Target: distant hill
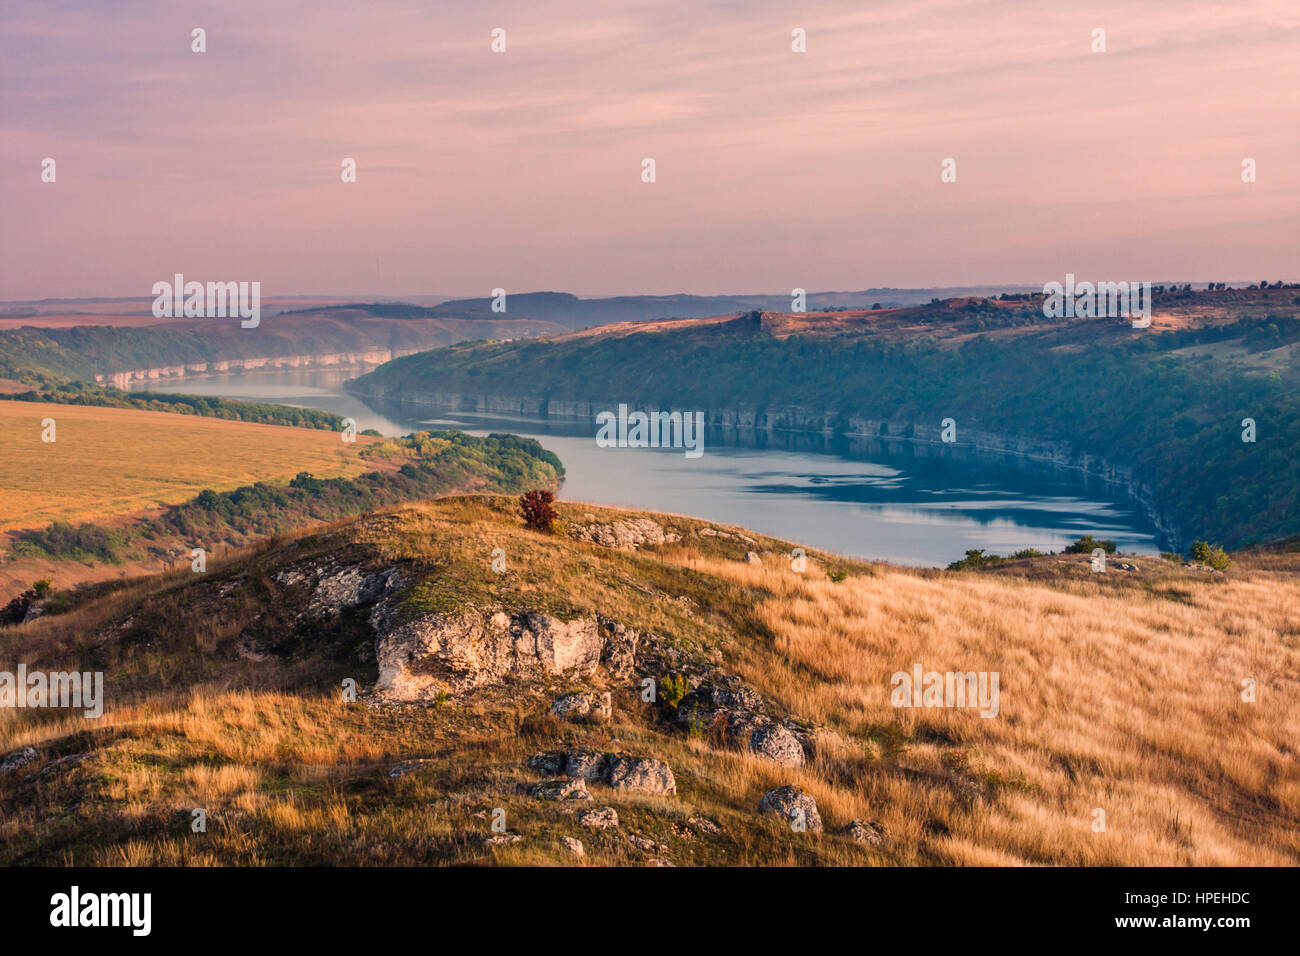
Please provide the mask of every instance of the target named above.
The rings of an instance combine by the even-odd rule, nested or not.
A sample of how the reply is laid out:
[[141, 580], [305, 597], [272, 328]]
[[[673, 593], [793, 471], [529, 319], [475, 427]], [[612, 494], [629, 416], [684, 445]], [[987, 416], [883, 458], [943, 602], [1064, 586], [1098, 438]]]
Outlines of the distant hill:
[[[582, 298], [561, 292], [531, 292], [506, 296], [507, 315], [546, 320], [575, 330], [614, 323], [673, 318], [697, 318], [755, 310], [783, 312], [791, 310], [791, 295], [730, 295], [700, 296], [687, 294], [622, 296], [599, 298]], [[806, 295], [808, 311], [813, 312], [831, 309], [868, 309], [877, 304], [890, 308], [926, 303], [937, 297], [988, 296], [1007, 291], [1028, 291], [1029, 287], [1006, 286], [938, 289], [872, 289], [855, 292], [817, 292]], [[493, 300], [487, 297], [446, 301], [428, 310], [433, 315], [469, 318], [500, 315], [491, 311]]]
[[169, 378], [215, 371], [275, 367], [280, 361], [296, 365], [325, 364], [344, 367], [376, 364], [394, 356], [471, 339], [509, 339], [562, 332], [564, 327], [544, 321], [512, 316], [468, 319], [430, 315], [418, 306], [381, 304], [372, 306], [327, 307], [263, 317], [259, 328], [245, 329], [234, 319], [194, 319], [140, 327], [100, 324], [45, 328], [36, 323], [0, 331], [0, 378], [33, 383], [99, 380], [124, 387], [134, 378], [156, 377]]

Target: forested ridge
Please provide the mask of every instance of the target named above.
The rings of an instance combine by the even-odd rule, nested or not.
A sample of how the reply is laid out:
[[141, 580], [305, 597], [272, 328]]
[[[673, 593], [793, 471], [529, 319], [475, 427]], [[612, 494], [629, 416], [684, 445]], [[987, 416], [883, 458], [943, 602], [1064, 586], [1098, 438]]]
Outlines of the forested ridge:
[[[1067, 442], [1075, 449], [1133, 469], [1135, 478], [1154, 489], [1163, 510], [1190, 536], [1205, 537], [1233, 547], [1300, 533], [1300, 394], [1290, 352], [1300, 338], [1300, 320], [1293, 309], [1146, 335], [1113, 323], [1066, 324], [1004, 337], [977, 333], [956, 344], [936, 322], [934, 335], [889, 336], [869, 333], [776, 336], [744, 321], [629, 334], [455, 346], [393, 360], [355, 382], [359, 394], [496, 394], [595, 402], [634, 402], [650, 407], [714, 410], [737, 406], [818, 408], [837, 416], [843, 429], [851, 416], [910, 422], [955, 419], [960, 426], [1026, 439]], [[969, 310], [957, 315], [982, 327], [1010, 328], [1033, 319], [1027, 313]], [[1256, 441], [1242, 441], [1245, 418], [1255, 421]]]

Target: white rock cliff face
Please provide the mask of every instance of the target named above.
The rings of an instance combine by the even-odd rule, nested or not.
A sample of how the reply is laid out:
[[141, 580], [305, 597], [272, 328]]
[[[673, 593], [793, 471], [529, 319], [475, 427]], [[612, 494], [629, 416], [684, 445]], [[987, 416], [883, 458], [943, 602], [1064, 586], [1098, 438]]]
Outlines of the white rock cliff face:
[[95, 375], [96, 382], [125, 390], [135, 382], [177, 379], [236, 371], [275, 370], [306, 368], [346, 368], [369, 369], [401, 356], [415, 353], [416, 349], [369, 348], [337, 353], [249, 357], [227, 360], [138, 369]]

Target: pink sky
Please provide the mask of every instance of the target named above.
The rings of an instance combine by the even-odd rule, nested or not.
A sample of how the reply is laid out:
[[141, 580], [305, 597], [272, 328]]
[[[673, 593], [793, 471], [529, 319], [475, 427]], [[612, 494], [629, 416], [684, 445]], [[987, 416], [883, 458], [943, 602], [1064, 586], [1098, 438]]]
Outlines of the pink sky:
[[[1069, 271], [1090, 279], [1207, 280], [1300, 279], [1300, 6], [1292, 0], [1241, 2], [807, 2], [386, 2], [58, 3], [6, 0], [0, 18], [0, 299], [148, 295], [152, 284], [179, 271], [196, 280], [261, 280], [264, 294], [483, 294], [551, 289], [583, 294], [772, 292], [1058, 281]], [[358, 160], [358, 183], [339, 181], [344, 156]], [[208, 52], [190, 53], [190, 30], [206, 28]], [[1089, 52], [1093, 27], [1107, 30], [1107, 53]], [[56, 158], [58, 182], [41, 183], [41, 159]], [[1257, 160], [1258, 183], [1241, 183], [1242, 158]], [[957, 183], [939, 182], [944, 157], [957, 159]], [[507, 53], [490, 52], [492, 28], [507, 30]], [[641, 183], [641, 159], [656, 159], [658, 182]], [[793, 28], [807, 30], [807, 54], [790, 52]]]

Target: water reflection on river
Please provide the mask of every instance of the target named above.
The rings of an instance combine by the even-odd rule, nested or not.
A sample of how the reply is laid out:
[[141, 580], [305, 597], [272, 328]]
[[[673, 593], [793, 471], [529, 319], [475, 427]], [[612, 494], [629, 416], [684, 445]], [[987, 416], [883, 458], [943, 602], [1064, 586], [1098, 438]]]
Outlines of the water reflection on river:
[[706, 431], [704, 456], [688, 460], [680, 450], [598, 448], [593, 423], [474, 416], [448, 410], [409, 417], [397, 411], [377, 411], [341, 389], [341, 382], [357, 373], [334, 370], [288, 370], [234, 374], [143, 384], [138, 389], [198, 394], [311, 407], [354, 418], [360, 429], [373, 428], [391, 436], [427, 428], [458, 428], [472, 434], [507, 431], [536, 438], [564, 461], [567, 475], [561, 498], [685, 514], [736, 525], [843, 554], [915, 565], [942, 566], [973, 547], [1003, 554], [1028, 547], [1056, 551], [1085, 532], [1116, 540], [1122, 550], [1155, 552], [1154, 532], [1116, 488], [1072, 473], [1010, 458], [974, 456], [948, 448], [786, 434], [755, 436], [714, 429]]

